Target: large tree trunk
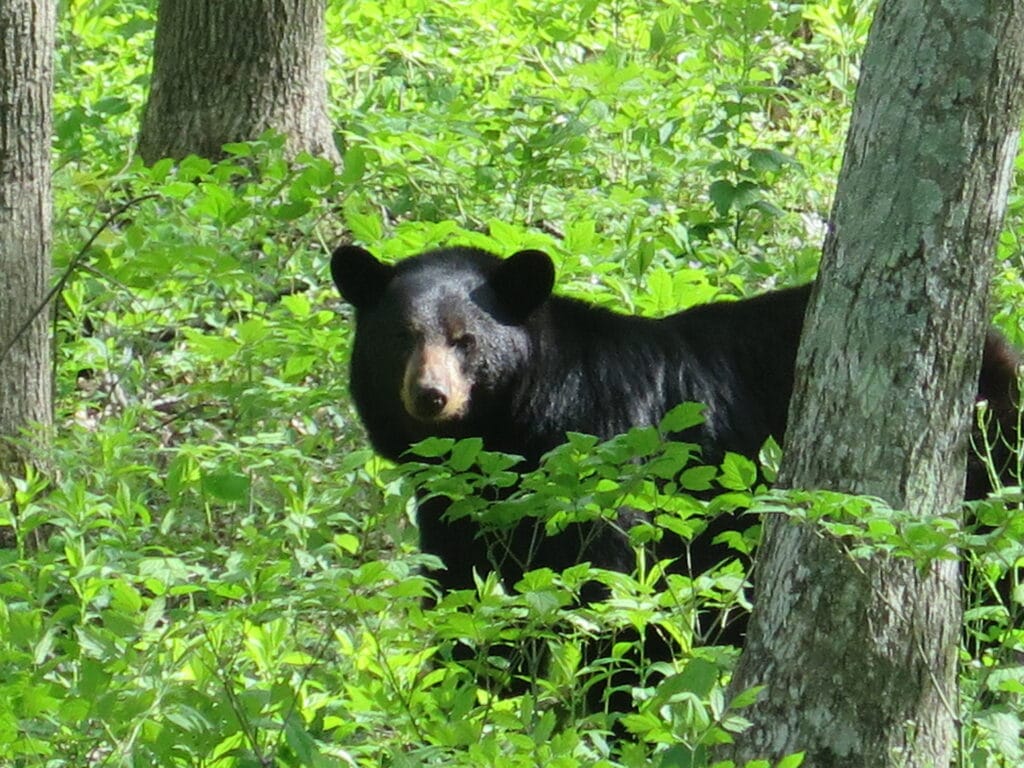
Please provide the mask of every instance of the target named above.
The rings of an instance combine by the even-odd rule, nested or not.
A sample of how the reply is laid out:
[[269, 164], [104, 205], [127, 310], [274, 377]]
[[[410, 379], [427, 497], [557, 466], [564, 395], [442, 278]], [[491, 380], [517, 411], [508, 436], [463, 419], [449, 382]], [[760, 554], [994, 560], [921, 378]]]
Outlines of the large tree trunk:
[[[969, 422], [985, 328], [990, 264], [1012, 174], [1024, 82], [1024, 4], [1019, 0], [950, 3], [945, 0], [883, 0], [871, 29], [818, 284], [811, 300], [801, 346], [780, 483], [783, 487], [828, 489], [876, 496], [915, 514], [954, 513], [962, 494]], [[844, 554], [842, 543], [810, 527], [770, 520], [758, 559], [758, 587], [747, 645], [734, 678], [734, 690], [766, 686], [749, 715], [754, 726], [739, 736], [730, 756], [738, 762], [807, 750], [807, 766], [947, 766], [954, 746], [956, 649], [960, 628], [957, 565], [938, 563], [921, 575], [908, 560], [882, 557], [856, 562]]]
[[52, 372], [48, 313], [40, 308], [48, 289], [52, 215], [50, 146], [51, 138], [55, 4], [33, 0], [4, 0], [0, 5], [0, 471], [21, 453], [8, 441], [32, 424], [49, 425], [52, 419]]
[[191, 153], [210, 158], [221, 157], [223, 144], [254, 139], [269, 128], [286, 135], [290, 154], [305, 151], [334, 159], [338, 158], [326, 109], [327, 92], [325, 79], [324, 0], [248, 0], [242, 4], [215, 0], [159, 0], [151, 90], [141, 125], [139, 153], [148, 164], [165, 157], [181, 158]]

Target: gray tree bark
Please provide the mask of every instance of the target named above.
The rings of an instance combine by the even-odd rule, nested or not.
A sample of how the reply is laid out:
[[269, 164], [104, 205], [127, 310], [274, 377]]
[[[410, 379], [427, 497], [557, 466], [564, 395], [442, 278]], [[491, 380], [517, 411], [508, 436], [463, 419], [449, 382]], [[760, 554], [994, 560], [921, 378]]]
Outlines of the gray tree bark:
[[[1024, 85], [1024, 3], [1019, 0], [882, 0], [870, 33], [818, 283], [808, 309], [780, 479], [782, 487], [827, 489], [876, 496], [915, 514], [954, 513], [962, 496], [972, 399], [978, 382], [992, 252], [1002, 219], [1016, 151]], [[960, 617], [957, 563], [939, 563], [922, 575], [909, 560], [881, 557], [855, 562], [844, 554], [842, 543], [810, 527], [772, 519], [758, 555], [757, 591], [747, 644], [734, 677], [734, 690], [766, 686], [748, 715], [754, 723], [726, 753], [737, 762], [807, 751], [805, 766], [824, 767], [948, 766], [955, 741], [956, 655]]]
[[4, 0], [0, 5], [0, 277], [0, 471], [22, 453], [9, 441], [33, 423], [46, 427], [52, 423], [51, 345], [47, 311], [39, 311], [49, 286], [52, 214], [50, 145], [52, 133], [52, 106], [55, 3], [32, 0]]
[[166, 157], [178, 159], [192, 153], [209, 158], [221, 158], [223, 144], [254, 139], [270, 128], [287, 136], [286, 148], [291, 155], [303, 151], [337, 160], [338, 156], [326, 107], [324, 0], [247, 0], [238, 3], [221, 0], [160, 0], [155, 35], [151, 88], [140, 131], [139, 153], [147, 164]]

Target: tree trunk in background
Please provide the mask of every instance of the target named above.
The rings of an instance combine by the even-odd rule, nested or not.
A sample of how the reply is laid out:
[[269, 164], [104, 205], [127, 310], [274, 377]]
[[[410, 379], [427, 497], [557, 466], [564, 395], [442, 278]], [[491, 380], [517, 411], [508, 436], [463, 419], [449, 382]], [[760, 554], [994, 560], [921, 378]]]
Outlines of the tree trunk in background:
[[225, 143], [257, 139], [268, 128], [286, 135], [289, 154], [303, 151], [338, 159], [326, 108], [324, 0], [248, 0], [242, 4], [213, 0], [160, 0], [155, 37], [151, 87], [141, 126], [139, 152], [145, 162], [152, 163], [164, 157], [179, 159], [192, 153], [209, 158], [220, 158]]
[[[882, 0], [871, 29], [819, 279], [809, 306], [779, 485], [792, 488], [818, 488], [877, 496], [914, 514], [954, 513], [962, 496], [969, 422], [985, 328], [990, 265], [1012, 175], [1024, 83], [1024, 4], [1019, 0]], [[807, 750], [805, 766], [826, 767], [948, 766], [955, 742], [956, 654], [960, 623], [957, 563], [943, 562], [920, 575], [910, 560], [881, 557], [855, 562], [843, 553], [842, 543], [812, 527], [771, 520], [758, 556], [757, 593], [747, 644], [734, 678], [734, 691], [765, 685], [756, 705], [746, 713], [754, 724], [726, 754], [738, 762]]]
[[0, 277], [0, 471], [23, 454], [6, 440], [17, 436], [25, 426], [52, 424], [52, 373], [49, 313], [40, 310], [31, 323], [49, 288], [52, 215], [51, 162], [53, 63], [55, 31], [55, 3], [32, 0], [4, 0], [0, 5]]

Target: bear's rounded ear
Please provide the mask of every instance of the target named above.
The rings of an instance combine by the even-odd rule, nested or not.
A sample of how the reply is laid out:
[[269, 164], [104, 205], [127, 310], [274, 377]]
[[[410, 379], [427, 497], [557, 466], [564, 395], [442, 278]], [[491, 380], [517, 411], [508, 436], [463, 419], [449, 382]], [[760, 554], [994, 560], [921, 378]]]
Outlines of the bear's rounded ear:
[[548, 298], [554, 285], [555, 271], [551, 258], [544, 252], [537, 250], [522, 250], [505, 259], [492, 276], [490, 282], [495, 292], [505, 309], [517, 317], [524, 318]]
[[332, 255], [330, 267], [333, 280], [343, 298], [357, 309], [367, 306], [378, 300], [393, 276], [395, 267], [381, 262], [367, 250], [354, 245], [344, 245], [337, 248]]

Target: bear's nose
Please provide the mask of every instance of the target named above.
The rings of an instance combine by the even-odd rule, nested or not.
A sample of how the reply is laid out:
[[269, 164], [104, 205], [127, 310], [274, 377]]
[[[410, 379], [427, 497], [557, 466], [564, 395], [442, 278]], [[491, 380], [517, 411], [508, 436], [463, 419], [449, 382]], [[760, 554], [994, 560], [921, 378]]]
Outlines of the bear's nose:
[[433, 418], [442, 412], [446, 405], [448, 400], [447, 395], [440, 389], [433, 387], [422, 387], [417, 391], [415, 399], [415, 406], [417, 411], [417, 415], [424, 418]]

